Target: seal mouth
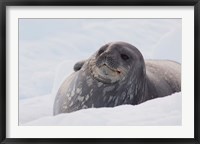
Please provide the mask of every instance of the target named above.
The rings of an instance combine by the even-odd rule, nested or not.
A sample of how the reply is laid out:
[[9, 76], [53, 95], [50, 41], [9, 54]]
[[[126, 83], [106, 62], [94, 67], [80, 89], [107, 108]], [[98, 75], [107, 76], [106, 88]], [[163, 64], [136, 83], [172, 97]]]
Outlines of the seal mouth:
[[94, 69], [92, 71], [93, 77], [97, 80], [103, 83], [108, 83], [106, 84], [113, 83], [114, 83], [120, 80], [121, 79], [122, 79], [123, 75], [122, 71], [119, 68], [117, 69], [112, 68], [108, 65], [104, 63], [105, 64], [103, 64], [99, 66], [94, 66]]
[[113, 75], [113, 73], [119, 74], [122, 72], [120, 70], [116, 69], [114, 69], [110, 67], [106, 64], [104, 64], [99, 67], [99, 68], [103, 73], [105, 75]]

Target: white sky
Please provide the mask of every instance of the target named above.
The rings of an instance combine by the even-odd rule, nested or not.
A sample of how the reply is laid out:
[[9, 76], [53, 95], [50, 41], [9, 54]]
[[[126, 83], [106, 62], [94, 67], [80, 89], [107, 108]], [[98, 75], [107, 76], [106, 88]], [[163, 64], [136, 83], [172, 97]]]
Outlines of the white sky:
[[59, 66], [63, 61], [68, 62], [63, 69], [67, 74], [71, 73], [73, 64], [80, 60], [88, 58], [91, 55], [104, 44], [113, 41], [124, 41], [130, 43], [138, 48], [146, 59], [167, 59], [177, 61], [181, 63], [181, 38], [182, 34], [181, 19], [20, 19], [19, 22], [19, 95], [20, 99], [43, 95], [51, 93], [54, 83], [54, 79], [58, 69], [60, 70]]

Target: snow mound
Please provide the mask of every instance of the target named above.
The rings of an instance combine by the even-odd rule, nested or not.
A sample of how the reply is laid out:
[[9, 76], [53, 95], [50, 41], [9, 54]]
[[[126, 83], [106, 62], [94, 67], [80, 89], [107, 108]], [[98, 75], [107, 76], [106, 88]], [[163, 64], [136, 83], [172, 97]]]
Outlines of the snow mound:
[[19, 101], [19, 123], [20, 125], [46, 116], [52, 116], [53, 114], [53, 100], [51, 95], [46, 95], [42, 96], [39, 96], [31, 98], [24, 99]]
[[[181, 115], [182, 111], [181, 104], [181, 92], [179, 92], [166, 97], [154, 99], [135, 106], [131, 105], [123, 105], [112, 108], [93, 108], [80, 110], [75, 112], [62, 114], [55, 116], [50, 115], [36, 120], [25, 123], [22, 125], [31, 126], [168, 126], [181, 125]], [[44, 108], [39, 109], [44, 111]]]

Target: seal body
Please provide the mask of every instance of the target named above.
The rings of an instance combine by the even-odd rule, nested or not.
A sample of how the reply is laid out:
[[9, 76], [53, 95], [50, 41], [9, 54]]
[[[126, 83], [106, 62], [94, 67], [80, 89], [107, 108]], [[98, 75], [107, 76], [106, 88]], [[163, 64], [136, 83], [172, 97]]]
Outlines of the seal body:
[[134, 105], [139, 104], [150, 99], [166, 96], [171, 94], [177, 92], [181, 91], [181, 64], [172, 61], [162, 60], [148, 60], [144, 61], [143, 56], [137, 48], [130, 44], [123, 42], [114, 42], [105, 45], [101, 47], [98, 51], [87, 60], [76, 63], [74, 67], [75, 72], [68, 77], [63, 83], [60, 87], [56, 96], [54, 104], [54, 115], [61, 113], [67, 113], [75, 111], [82, 109], [96, 107], [94, 108], [103, 107], [112, 107], [124, 104], [130, 104]]

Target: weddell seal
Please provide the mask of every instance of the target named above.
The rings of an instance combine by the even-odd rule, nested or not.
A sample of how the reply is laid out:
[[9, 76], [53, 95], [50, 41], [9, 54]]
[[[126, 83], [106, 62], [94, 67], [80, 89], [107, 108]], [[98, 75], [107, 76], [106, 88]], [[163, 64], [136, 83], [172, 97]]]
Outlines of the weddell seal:
[[181, 66], [179, 63], [167, 60], [148, 60], [144, 61], [143, 57], [139, 50], [131, 44], [123, 42], [112, 42], [103, 46], [94, 54], [88, 59], [84, 61], [77, 62], [74, 66], [74, 72], [63, 82], [58, 91], [55, 99], [54, 106], [54, 115], [62, 113], [67, 113], [75, 111], [82, 109], [91, 108], [108, 107], [112, 107], [124, 104], [129, 104], [134, 105], [139, 104], [146, 101], [154, 98], [166, 96], [171, 94], [177, 92], [181, 91]]

